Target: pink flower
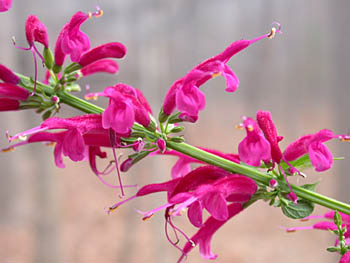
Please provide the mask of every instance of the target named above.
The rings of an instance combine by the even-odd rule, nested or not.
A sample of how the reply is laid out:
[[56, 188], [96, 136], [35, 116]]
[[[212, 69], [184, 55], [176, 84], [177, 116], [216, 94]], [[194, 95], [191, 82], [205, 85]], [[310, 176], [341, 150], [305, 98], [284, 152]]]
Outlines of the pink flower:
[[323, 143], [334, 138], [340, 137], [336, 135], [331, 131], [326, 129], [324, 129], [315, 134], [304, 135], [295, 141], [290, 144], [286, 149], [283, 154], [284, 159], [288, 161], [296, 160], [298, 158], [308, 153], [310, 160], [316, 171], [320, 172], [327, 170], [331, 167], [333, 163], [333, 159], [332, 155], [330, 151]]
[[31, 47], [35, 48], [34, 46], [34, 42], [38, 42], [42, 44], [45, 48], [48, 48], [49, 44], [47, 29], [45, 25], [34, 15], [29, 15], [26, 21], [25, 28], [26, 38], [29, 45]]
[[270, 144], [261, 131], [255, 121], [251, 118], [245, 118], [243, 125], [246, 130], [247, 135], [238, 146], [238, 151], [240, 159], [241, 160], [246, 163], [253, 166], [261, 166], [261, 161], [267, 162], [271, 160], [271, 148]]
[[36, 55], [38, 55], [44, 64], [44, 58], [38, 50], [35, 45], [35, 42], [39, 42], [43, 45], [45, 49], [48, 49], [49, 42], [48, 37], [48, 35], [46, 27], [37, 17], [33, 15], [29, 15], [26, 21], [25, 28], [25, 32], [27, 41], [30, 47], [26, 48], [17, 46], [14, 40], [14, 46], [22, 50], [31, 50], [32, 54], [33, 54], [35, 70], [34, 77], [34, 86], [32, 94], [33, 95], [35, 94], [37, 78], [37, 66]]
[[[94, 134], [97, 138], [101, 135], [107, 134], [107, 132], [102, 126], [101, 119], [101, 115], [93, 114], [86, 114], [88, 115], [77, 116], [72, 118], [66, 119], [55, 117], [50, 118], [46, 120], [39, 126], [18, 134], [9, 138], [12, 141], [19, 138], [30, 135], [29, 139], [11, 147], [14, 147], [30, 143], [43, 141], [56, 143], [54, 152], [55, 160], [57, 166], [63, 168], [64, 166], [62, 159], [62, 154], [69, 157], [73, 161], [80, 161], [87, 157], [87, 145], [85, 142], [84, 135], [90, 134]], [[66, 131], [52, 133], [44, 132], [47, 130], [57, 130], [57, 129]]]
[[19, 110], [20, 108], [20, 102], [17, 100], [5, 98], [0, 98], [0, 111], [10, 111]]
[[11, 8], [12, 4], [12, 0], [0, 0], [0, 12], [4, 12], [9, 10]]
[[78, 63], [83, 67], [96, 61], [101, 59], [108, 58], [122, 58], [124, 57], [126, 53], [126, 49], [124, 45], [118, 42], [110, 42], [112, 43], [107, 43], [96, 47], [82, 54]]
[[226, 223], [230, 219], [237, 214], [243, 210], [241, 203], [234, 203], [227, 206], [228, 210], [228, 216], [226, 220], [217, 220], [212, 216], [206, 220], [206, 221], [197, 232], [197, 233], [190, 238], [190, 241], [187, 242], [182, 250], [182, 255], [177, 262], [180, 263], [193, 248], [197, 245], [199, 245], [200, 254], [204, 259], [211, 260], [218, 258], [211, 250], [211, 240], [216, 231]]
[[118, 64], [112, 60], [108, 59], [101, 59], [87, 65], [80, 69], [80, 74], [85, 77], [96, 73], [105, 73], [114, 74], [118, 72], [119, 68]]
[[[230, 58], [253, 43], [254, 43], [264, 38], [271, 37], [272, 34], [270, 33], [251, 40], [241, 40], [234, 42], [230, 45], [221, 53], [201, 63], [194, 68], [185, 76], [174, 82], [166, 95], [163, 105], [163, 113], [167, 115], [171, 115], [175, 108], [182, 113], [180, 116], [183, 120], [188, 121], [195, 122], [198, 118], [199, 111], [203, 110], [205, 106], [205, 95], [199, 90], [200, 86], [210, 79], [219, 75], [222, 75], [226, 81], [226, 92], [235, 92], [239, 84], [239, 80], [232, 70], [226, 64]], [[279, 28], [276, 32], [280, 32]]]
[[347, 251], [341, 258], [339, 262], [340, 263], [350, 263], [350, 251]]
[[[169, 242], [182, 251], [183, 255], [180, 260], [190, 251], [192, 246], [199, 244], [201, 253], [204, 258], [215, 258], [210, 249], [210, 241], [212, 236], [216, 231], [220, 227], [234, 215], [242, 210], [241, 204], [248, 201], [257, 189], [256, 183], [251, 179], [242, 175], [233, 174], [214, 166], [205, 166], [194, 169], [183, 177], [176, 178], [166, 182], [157, 184], [150, 184], [143, 187], [133, 196], [112, 206], [109, 211], [111, 211], [128, 201], [133, 199], [153, 193], [165, 191], [168, 197], [168, 202], [161, 206], [150, 211], [143, 213], [144, 219], [148, 219], [156, 212], [165, 209], [166, 227], [166, 234]], [[200, 228], [197, 233], [192, 239], [189, 239], [186, 234], [174, 225], [171, 219], [174, 216], [179, 215], [184, 208], [188, 208], [188, 218], [193, 225]], [[168, 224], [172, 227], [174, 231], [183, 235], [188, 241], [183, 250], [181, 249], [169, 238], [167, 230]], [[202, 212], [205, 208], [211, 216], [203, 225], [202, 221]]]
[[6, 83], [8, 83], [16, 85], [19, 83], [19, 77], [12, 72], [14, 71], [12, 71], [6, 67], [4, 65], [0, 64], [0, 79]]
[[147, 101], [143, 95], [142, 92], [132, 87], [125, 84], [119, 83], [114, 86], [108, 87], [101, 93], [93, 93], [86, 96], [88, 99], [89, 97], [104, 96], [110, 98], [109, 105], [106, 109], [102, 115], [102, 123], [104, 128], [107, 129], [112, 128], [117, 134], [121, 136], [128, 137], [131, 131], [132, 126], [135, 121], [146, 127], [150, 124], [150, 117], [151, 109]]
[[59, 35], [56, 42], [55, 51], [55, 61], [56, 65], [61, 66], [63, 65], [66, 55], [70, 55], [72, 62], [78, 62], [83, 52], [89, 50], [90, 46], [90, 41], [87, 35], [81, 31], [80, 32], [80, 27], [82, 23], [86, 21], [89, 17], [89, 15], [79, 11], [73, 15], [70, 21], [64, 26]]
[[27, 100], [28, 96], [29, 96], [29, 92], [25, 89], [19, 86], [13, 84], [7, 83], [0, 83], [0, 98], [4, 98], [23, 101]]

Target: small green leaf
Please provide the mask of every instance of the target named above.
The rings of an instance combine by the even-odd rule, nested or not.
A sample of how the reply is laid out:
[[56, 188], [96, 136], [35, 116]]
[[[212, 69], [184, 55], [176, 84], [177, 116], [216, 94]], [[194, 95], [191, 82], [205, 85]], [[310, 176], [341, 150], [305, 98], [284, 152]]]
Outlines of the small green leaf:
[[186, 140], [182, 137], [172, 137], [168, 139], [173, 142], [180, 143], [184, 142]]
[[339, 250], [339, 248], [335, 247], [329, 247], [328, 246], [327, 251], [332, 252], [338, 252]]
[[290, 202], [289, 201], [287, 205], [286, 206], [283, 202], [281, 207], [284, 214], [288, 217], [294, 219], [300, 219], [304, 218], [308, 216], [313, 212], [314, 208], [314, 204], [302, 199], [299, 199], [297, 204]]
[[316, 182], [312, 184], [305, 184], [301, 186], [303, 188], [311, 191], [315, 191], [315, 189], [317, 185], [319, 182]]

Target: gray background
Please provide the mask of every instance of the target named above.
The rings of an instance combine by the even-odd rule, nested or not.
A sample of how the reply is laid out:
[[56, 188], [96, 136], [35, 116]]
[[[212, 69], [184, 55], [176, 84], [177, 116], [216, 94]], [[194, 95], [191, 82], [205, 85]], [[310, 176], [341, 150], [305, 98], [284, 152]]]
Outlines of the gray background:
[[[282, 148], [302, 134], [311, 133], [327, 127], [338, 133], [347, 133], [349, 128], [349, 78], [350, 2], [325, 0], [293, 1], [253, 0], [249, 1], [165, 0], [67, 1], [15, 0], [10, 12], [0, 14], [0, 62], [21, 73], [33, 75], [32, 54], [13, 48], [10, 37], [15, 36], [19, 45], [25, 46], [24, 23], [28, 14], [35, 14], [47, 26], [50, 36], [50, 46], [53, 50], [58, 32], [76, 11], [93, 11], [97, 3], [105, 12], [101, 18], [86, 21], [82, 27], [83, 31], [89, 34], [92, 46], [111, 41], [123, 42], [129, 50], [126, 58], [119, 63], [121, 69], [117, 76], [101, 75], [81, 80], [82, 87], [88, 83], [94, 92], [117, 82], [124, 82], [142, 90], [157, 114], [169, 85], [199, 62], [220, 52], [233, 41], [243, 38], [251, 39], [269, 31], [273, 21], [281, 22], [283, 34], [272, 40], [263, 40], [232, 58], [229, 64], [239, 77], [241, 84], [237, 92], [232, 95], [224, 92], [224, 81], [221, 77], [210, 81], [202, 89], [206, 94], [207, 106], [196, 125], [187, 125], [185, 135], [187, 142], [228, 152], [237, 152], [237, 144], [245, 134], [234, 129], [242, 115], [254, 116], [258, 109], [271, 111], [279, 131], [285, 138], [281, 144]], [[161, 213], [144, 223], [134, 209], [148, 210], [164, 202], [165, 196], [160, 194], [125, 205], [108, 217], [103, 209], [118, 200], [117, 193], [98, 182], [86, 163], [73, 163], [66, 158], [67, 169], [56, 168], [53, 163], [52, 149], [41, 145], [31, 145], [0, 156], [0, 258], [6, 262], [175, 262], [180, 253], [167, 242], [163, 230], [163, 217]], [[288, 235], [280, 227], [311, 224], [301, 223], [284, 218], [278, 210], [259, 202], [226, 225], [213, 239], [213, 251], [219, 254], [219, 262], [335, 262], [337, 258], [324, 250], [335, 240], [328, 232], [306, 231]], [[319, 191], [345, 202], [349, 200], [349, 177], [348, 173], [349, 145], [335, 141], [327, 143], [336, 156], [344, 156], [347, 160], [337, 162], [331, 170], [316, 176], [310, 169], [308, 182], [320, 180]], [[169, 178], [169, 170], [175, 159], [162, 157], [156, 157], [142, 162], [125, 176], [125, 182], [143, 184], [163, 181]], [[12, 134], [40, 124], [40, 117], [28, 112], [1, 113], [1, 135], [8, 129]], [[176, 221], [188, 234], [196, 230], [187, 225], [185, 218]], [[188, 257], [188, 262], [202, 262], [197, 249]], [[69, 117], [78, 113], [64, 106], [60, 116]], [[5, 136], [0, 136], [1, 149], [8, 146]], [[98, 105], [107, 105], [102, 98]], [[318, 214], [327, 210], [316, 208]], [[301, 178], [294, 183], [305, 183]]]

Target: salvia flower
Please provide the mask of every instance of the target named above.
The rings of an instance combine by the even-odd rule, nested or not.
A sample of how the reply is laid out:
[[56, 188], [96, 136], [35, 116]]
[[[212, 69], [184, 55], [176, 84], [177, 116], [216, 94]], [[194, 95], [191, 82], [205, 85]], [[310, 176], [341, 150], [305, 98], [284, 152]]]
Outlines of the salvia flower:
[[[176, 178], [166, 182], [157, 184], [150, 184], [143, 187], [133, 196], [112, 206], [109, 211], [112, 211], [121, 205], [130, 200], [153, 193], [165, 191], [168, 197], [168, 202], [161, 206], [150, 211], [143, 213], [144, 219], [148, 219], [156, 212], [165, 209], [166, 227], [166, 234], [169, 241], [183, 252], [182, 259], [190, 250], [186, 244], [184, 249], [180, 249], [170, 238], [167, 231], [168, 224], [172, 227], [174, 231], [182, 234], [192, 246], [199, 244], [202, 256], [205, 258], [214, 258], [214, 256], [210, 251], [210, 240], [215, 231], [235, 214], [242, 210], [241, 204], [248, 201], [257, 189], [256, 183], [251, 179], [242, 175], [233, 174], [214, 166], [204, 166], [195, 169], [182, 177]], [[195, 227], [199, 227], [197, 234], [191, 239], [173, 224], [171, 218], [178, 215], [184, 208], [188, 208], [187, 214], [190, 221]], [[203, 224], [203, 209], [205, 209], [210, 213], [211, 217]]]
[[26, 48], [16, 46], [15, 39], [14, 41], [14, 45], [18, 48], [24, 50], [31, 50], [32, 54], [33, 54], [35, 70], [34, 77], [34, 86], [33, 90], [32, 95], [34, 95], [36, 89], [37, 75], [37, 66], [36, 55], [38, 55], [42, 61], [43, 62], [44, 62], [44, 58], [40, 52], [38, 50], [35, 45], [35, 41], [43, 45], [45, 49], [48, 49], [49, 43], [48, 35], [46, 26], [34, 15], [29, 15], [26, 21], [25, 28], [25, 33], [27, 41], [30, 47]]
[[252, 118], [245, 118], [243, 124], [244, 128], [246, 129], [247, 135], [241, 142], [238, 147], [238, 151], [240, 159], [241, 160], [246, 163], [253, 166], [260, 166], [261, 160], [267, 162], [271, 160], [271, 148], [270, 144], [264, 136], [260, 129], [256, 123]]
[[200, 254], [204, 259], [211, 260], [216, 259], [218, 256], [211, 251], [211, 240], [216, 231], [220, 228], [230, 219], [234, 216], [241, 212], [244, 209], [240, 203], [233, 203], [227, 206], [228, 210], [228, 216], [226, 220], [217, 220], [212, 216], [206, 220], [206, 221], [200, 228], [195, 235], [192, 236], [188, 242], [187, 242], [182, 250], [182, 254], [178, 261], [178, 263], [182, 262], [190, 251], [197, 245], [199, 245]]
[[334, 138], [339, 138], [339, 135], [335, 135], [331, 130], [324, 129], [315, 134], [304, 135], [295, 141], [290, 144], [286, 149], [283, 154], [285, 160], [290, 161], [294, 160], [308, 153], [310, 160], [316, 171], [320, 172], [327, 170], [331, 167], [333, 163], [333, 159], [332, 155], [330, 151], [323, 143]]
[[[264, 38], [269, 38], [274, 34], [270, 33], [251, 40], [241, 40], [234, 42], [230, 45], [221, 53], [201, 63], [194, 68], [185, 76], [174, 82], [166, 95], [163, 105], [163, 113], [169, 116], [176, 109], [181, 112], [180, 118], [186, 121], [195, 122], [198, 118], [199, 111], [203, 110], [205, 106], [205, 94], [199, 90], [200, 86], [210, 79], [220, 75], [224, 77], [226, 81], [226, 92], [235, 92], [239, 84], [239, 80], [232, 70], [226, 65], [230, 58], [250, 45]], [[274, 29], [274, 32], [280, 32], [280, 29]]]
[[[80, 161], [87, 157], [87, 146], [83, 137], [83, 135], [90, 133], [95, 134], [98, 139], [99, 134], [106, 134], [107, 131], [102, 128], [101, 115], [93, 114], [86, 114], [88, 115], [77, 116], [72, 118], [66, 119], [55, 117], [50, 118], [46, 120], [39, 126], [13, 136], [9, 137], [10, 141], [17, 139], [25, 138], [30, 135], [32, 135], [24, 142], [19, 143], [19, 145], [42, 141], [52, 142], [56, 143], [54, 152], [56, 165], [61, 168], [65, 168], [62, 159], [62, 154], [69, 157], [74, 162]], [[62, 129], [66, 130], [62, 132], [50, 133], [44, 131], [51, 130], [60, 130]], [[16, 147], [17, 145], [11, 146]]]
[[1, 64], [0, 65], [0, 78], [3, 82], [12, 84], [16, 85], [18, 84], [20, 80], [18, 76], [14, 74], [12, 70], [9, 69], [5, 66]]
[[115, 74], [118, 72], [119, 68], [118, 64], [114, 61], [109, 59], [102, 59], [94, 62], [85, 66], [79, 70], [76, 76], [79, 78], [79, 77], [83, 77], [98, 73], [102, 73]]
[[70, 55], [71, 60], [78, 63], [82, 54], [90, 49], [90, 41], [88, 35], [84, 33], [80, 30], [80, 26], [89, 18], [93, 16], [101, 16], [103, 11], [99, 9], [94, 13], [89, 13], [87, 14], [79, 11], [74, 14], [69, 22], [64, 26], [59, 35], [56, 41], [55, 52], [54, 51], [55, 61], [55, 65], [62, 66], [67, 55]]
[[117, 134], [121, 136], [128, 137], [131, 131], [131, 128], [135, 121], [147, 128], [151, 121], [149, 114], [152, 113], [149, 105], [142, 92], [132, 87], [121, 83], [119, 83], [114, 86], [107, 87], [102, 93], [92, 93], [85, 96], [88, 98], [100, 96], [104, 96], [110, 98], [109, 105], [106, 109], [102, 115], [102, 124], [105, 129], [113, 129]]
[[11, 8], [12, 4], [12, 0], [0, 0], [0, 12], [5, 12], [9, 10]]
[[108, 58], [117, 58], [119, 59], [124, 57], [126, 53], [126, 47], [122, 44], [118, 42], [110, 42], [112, 43], [107, 43], [96, 47], [90, 50], [89, 50], [83, 54], [81, 56], [78, 63], [83, 67], [96, 61], [101, 59]]
[[20, 108], [21, 102], [23, 102], [27, 100], [30, 94], [27, 90], [21, 87], [14, 84], [8, 83], [0, 83], [0, 111], [6, 111], [19, 110]]

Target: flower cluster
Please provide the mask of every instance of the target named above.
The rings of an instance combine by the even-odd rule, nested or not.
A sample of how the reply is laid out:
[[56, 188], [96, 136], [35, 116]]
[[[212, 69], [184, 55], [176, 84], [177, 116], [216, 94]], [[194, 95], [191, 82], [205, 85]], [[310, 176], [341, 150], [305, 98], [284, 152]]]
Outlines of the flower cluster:
[[[76, 12], [68, 23], [64, 25], [56, 40], [54, 52], [50, 50], [47, 30], [44, 24], [34, 15], [28, 16], [25, 27], [25, 33], [29, 48], [17, 47], [32, 52], [34, 58], [35, 74], [34, 80], [13, 72], [4, 65], [0, 65], [0, 111], [36, 108], [36, 112], [42, 114], [43, 122], [38, 126], [11, 136], [7, 134], [9, 141], [21, 140], [2, 151], [6, 152], [23, 145], [39, 142], [54, 146], [54, 157], [57, 167], [64, 168], [63, 155], [75, 162], [88, 160], [92, 170], [103, 183], [112, 188], [120, 188], [121, 198], [125, 196], [123, 187], [135, 187], [122, 184], [122, 172], [126, 172], [134, 165], [147, 156], [160, 155], [166, 156], [175, 155], [178, 159], [171, 171], [171, 177], [160, 183], [151, 182], [143, 186], [133, 195], [111, 206], [107, 212], [112, 212], [126, 202], [157, 192], [165, 192], [167, 198], [163, 205], [146, 212], [140, 212], [144, 220], [149, 219], [156, 212], [163, 211], [165, 218], [165, 234], [169, 242], [182, 252], [178, 262], [182, 262], [189, 252], [197, 245], [203, 258], [212, 260], [218, 257], [211, 250], [211, 239], [215, 232], [233, 217], [258, 200], [270, 201], [270, 205], [281, 207], [284, 214], [293, 218], [307, 217], [313, 210], [313, 204], [308, 191], [309, 186], [299, 187], [290, 185], [286, 176], [297, 174], [303, 175], [299, 169], [312, 165], [317, 172], [327, 171], [333, 165], [333, 156], [324, 143], [335, 138], [348, 141], [349, 135], [336, 135], [332, 131], [324, 129], [314, 134], [305, 135], [293, 142], [282, 152], [278, 143], [284, 138], [279, 135], [269, 112], [259, 110], [255, 119], [244, 117], [240, 126], [246, 130], [247, 135], [238, 146], [238, 154], [221, 152], [217, 150], [190, 146], [184, 143], [183, 135], [176, 135], [183, 131], [182, 122], [196, 122], [200, 113], [205, 107], [205, 95], [199, 88], [209, 80], [220, 75], [226, 79], [226, 92], [235, 92], [239, 85], [239, 79], [227, 64], [234, 55], [260, 40], [273, 38], [275, 34], [281, 32], [280, 25], [269, 32], [251, 40], [240, 40], [232, 43], [222, 52], [196, 66], [185, 75], [173, 83], [167, 93], [157, 121], [148, 102], [141, 91], [121, 82], [107, 87], [101, 92], [94, 92], [86, 95], [84, 100], [77, 98], [69, 93], [80, 89], [77, 80], [87, 76], [98, 73], [116, 74], [120, 67], [114, 59], [123, 58], [126, 54], [126, 47], [118, 42], [106, 43], [91, 49], [89, 36], [80, 30], [81, 25], [90, 18], [102, 16], [102, 11], [98, 8], [95, 13]], [[197, 230], [190, 238], [173, 222], [186, 209], [188, 220]], [[62, 102], [83, 111], [88, 114], [66, 118], [52, 116], [59, 112]], [[37, 80], [37, 55], [48, 69], [42, 83]], [[110, 163], [103, 169], [98, 169], [97, 158], [107, 158], [106, 148], [111, 148], [113, 153]], [[99, 108], [86, 100], [102, 97], [109, 98], [106, 109]], [[106, 182], [103, 176], [115, 170], [117, 174], [120, 185], [112, 185]], [[127, 148], [133, 152], [120, 161], [115, 152]], [[11, 6], [11, 1], [0, 1], [0, 12]], [[66, 58], [70, 56], [71, 64], [65, 66]], [[180, 235], [186, 242], [179, 247]], [[43, 53], [36, 46], [37, 42], [43, 46]], [[167, 231], [170, 227], [173, 231], [173, 236]], [[193, 168], [193, 162], [200, 165]]]

